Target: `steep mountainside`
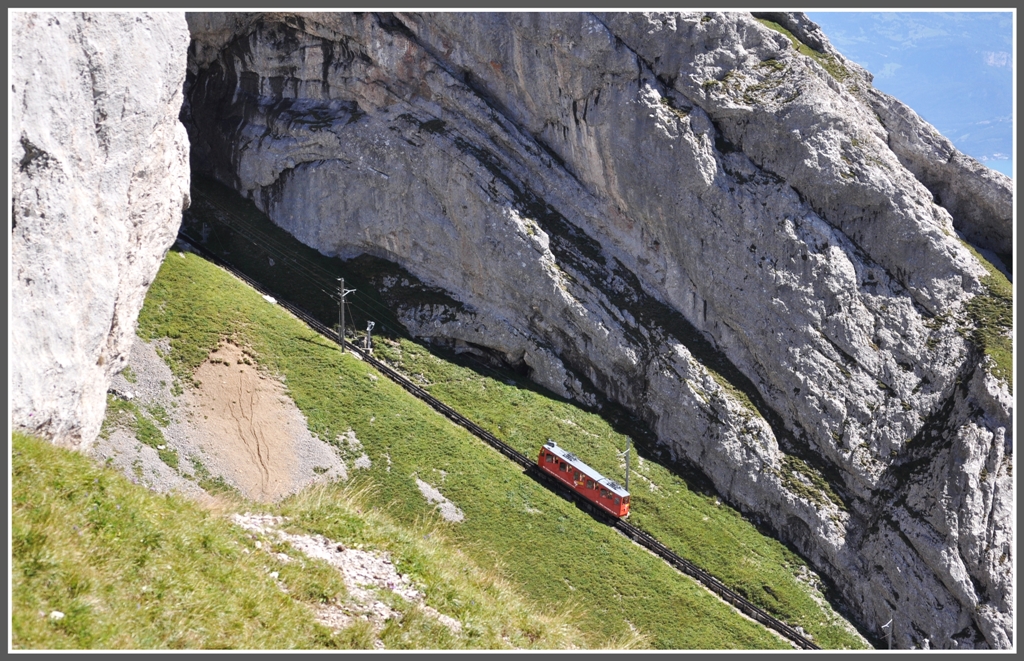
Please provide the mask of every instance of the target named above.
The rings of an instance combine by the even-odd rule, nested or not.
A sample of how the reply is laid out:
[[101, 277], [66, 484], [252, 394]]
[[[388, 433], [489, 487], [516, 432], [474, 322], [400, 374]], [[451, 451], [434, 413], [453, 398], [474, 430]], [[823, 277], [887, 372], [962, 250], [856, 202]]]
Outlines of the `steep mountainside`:
[[[190, 132], [192, 167], [233, 186], [299, 239], [325, 253], [345, 257], [366, 253], [394, 261], [459, 302], [448, 307], [407, 305], [398, 312], [411, 333], [527, 368], [536, 382], [583, 403], [619, 402], [645, 420], [673, 454], [694, 463], [731, 502], [777, 531], [834, 581], [866, 629], [883, 636], [880, 626], [895, 617], [894, 646], [1005, 647], [1012, 646], [1012, 403], [1006, 354], [1008, 317], [993, 326], [991, 311], [1007, 310], [1009, 285], [957, 236], [1010, 263], [1011, 181], [959, 153], [907, 107], [870, 87], [870, 75], [838, 54], [803, 15], [703, 14], [189, 14], [192, 39], [182, 118]], [[397, 301], [404, 283], [391, 282]]]
[[843, 58], [805, 15], [784, 13], [174, 14], [11, 13], [11, 211], [9, 358], [11, 424], [66, 446], [84, 448], [98, 435], [111, 376], [123, 369], [145, 293], [189, 203], [189, 166], [232, 186], [298, 239], [330, 256], [370, 255], [392, 261], [441, 294], [424, 303], [416, 283], [396, 277], [382, 282], [401, 322], [416, 336], [514, 366], [554, 392], [593, 407], [619, 403], [645, 422], [673, 457], [702, 471], [725, 498], [790, 543], [833, 581], [864, 629], [881, 638], [891, 618], [894, 647], [1013, 647], [1012, 287], [1001, 271], [1013, 268], [1011, 180], [963, 155], [908, 107], [872, 88], [870, 74]]
[[124, 367], [146, 291], [174, 238], [189, 200], [188, 137], [179, 120], [189, 35], [182, 13], [130, 14], [14, 13], [10, 15], [12, 43], [9, 140], [11, 177], [10, 405], [12, 425], [70, 447], [88, 447], [100, 430], [110, 378]]

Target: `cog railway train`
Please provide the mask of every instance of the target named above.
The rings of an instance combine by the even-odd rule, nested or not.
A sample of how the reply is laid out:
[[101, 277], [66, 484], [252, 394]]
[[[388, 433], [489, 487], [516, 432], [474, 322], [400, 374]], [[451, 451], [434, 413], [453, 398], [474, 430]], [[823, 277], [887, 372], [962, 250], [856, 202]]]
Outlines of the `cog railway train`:
[[539, 468], [579, 494], [602, 510], [618, 518], [626, 517], [629, 513], [630, 499], [628, 491], [612, 480], [603, 476], [597, 471], [581, 461], [576, 455], [560, 447], [553, 440], [548, 440], [541, 449], [537, 460]]

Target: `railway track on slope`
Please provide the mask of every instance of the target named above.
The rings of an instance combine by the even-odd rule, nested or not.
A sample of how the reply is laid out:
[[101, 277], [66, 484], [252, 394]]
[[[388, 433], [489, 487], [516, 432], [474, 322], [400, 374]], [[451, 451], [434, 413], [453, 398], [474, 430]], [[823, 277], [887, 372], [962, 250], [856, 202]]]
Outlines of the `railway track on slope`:
[[[710, 573], [677, 554], [650, 534], [624, 520], [615, 518], [600, 511], [576, 493], [560, 484], [538, 469], [532, 459], [516, 450], [432, 395], [399, 372], [347, 340], [340, 340], [342, 348], [350, 351], [410, 393], [423, 401], [456, 424], [461, 426], [525, 469], [527, 473], [564, 497], [575, 502], [593, 516], [660, 557], [676, 569], [696, 580], [745, 615], [779, 634], [801, 649], [813, 650], [822, 649], [794, 628], [774, 617], [730, 588]], [[264, 295], [270, 296], [271, 292], [230, 263], [201, 246], [199, 242], [180, 231], [178, 237], [198, 254], [230, 272]], [[317, 319], [307, 311], [287, 301], [275, 298], [277, 304], [286, 309], [324, 337], [339, 344], [337, 332]]]

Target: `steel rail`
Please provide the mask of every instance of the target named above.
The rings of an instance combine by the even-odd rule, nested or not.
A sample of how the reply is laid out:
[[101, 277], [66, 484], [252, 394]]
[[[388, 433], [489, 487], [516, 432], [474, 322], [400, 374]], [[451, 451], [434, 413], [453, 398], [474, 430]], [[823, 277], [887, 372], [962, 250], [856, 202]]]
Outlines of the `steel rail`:
[[[285, 300], [275, 298], [277, 304], [286, 309], [324, 337], [351, 351], [411, 394], [420, 399], [453, 422], [463, 427], [513, 461], [565, 498], [573, 500], [597, 519], [621, 532], [625, 536], [663, 559], [678, 570], [696, 580], [745, 615], [782, 635], [799, 648], [811, 650], [821, 649], [794, 628], [772, 616], [724, 584], [710, 573], [677, 554], [650, 534], [622, 519], [618, 519], [601, 511], [580, 495], [539, 470], [535, 461], [508, 445], [446, 404], [433, 397], [429, 392], [353, 343], [339, 339], [336, 331], [318, 320], [305, 310]], [[208, 250], [183, 232], [179, 231], [178, 237], [201, 256], [224, 268], [264, 295], [271, 296], [271, 292], [232, 264]]]

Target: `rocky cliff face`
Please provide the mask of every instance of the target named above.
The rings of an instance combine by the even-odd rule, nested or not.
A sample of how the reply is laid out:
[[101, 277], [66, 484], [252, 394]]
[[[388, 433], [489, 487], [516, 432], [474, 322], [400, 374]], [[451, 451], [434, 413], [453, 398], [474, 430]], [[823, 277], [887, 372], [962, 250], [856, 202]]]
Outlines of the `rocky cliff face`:
[[557, 393], [594, 406], [611, 399], [644, 419], [673, 456], [695, 464], [734, 505], [771, 526], [835, 582], [861, 626], [881, 638], [883, 624], [895, 616], [894, 647], [1007, 647], [1012, 645], [1012, 401], [1006, 377], [979, 347], [980, 302], [1009, 305], [994, 293], [993, 277], [957, 233], [993, 254], [1012, 255], [1010, 181], [965, 157], [901, 103], [871, 88], [868, 74], [840, 56], [806, 16], [744, 14], [192, 14], [188, 18], [193, 39], [183, 115], [192, 140], [192, 163], [255, 201], [275, 222], [324, 253], [347, 257], [365, 253], [392, 260], [459, 302], [448, 307], [405, 305], [398, 313], [417, 336], [496, 354]]
[[103, 417], [110, 378], [124, 367], [145, 293], [174, 237], [189, 199], [188, 141], [179, 119], [189, 37], [183, 13], [131, 14], [15, 13], [10, 16], [12, 43], [9, 134], [12, 200], [9, 352], [12, 426], [39, 434], [63, 446], [84, 448], [97, 437]]
[[1008, 178], [956, 150], [952, 143], [900, 101], [870, 86], [871, 75], [858, 66], [847, 61], [830, 43], [818, 27], [804, 15], [778, 12], [755, 12], [755, 16], [779, 23], [803, 42], [851, 73], [842, 80], [846, 88], [874, 112], [879, 122], [885, 127], [889, 147], [904, 166], [932, 192], [935, 201], [951, 214], [955, 226], [967, 239], [980, 248], [993, 252], [995, 257], [1009, 266], [1012, 261], [1012, 186]]

